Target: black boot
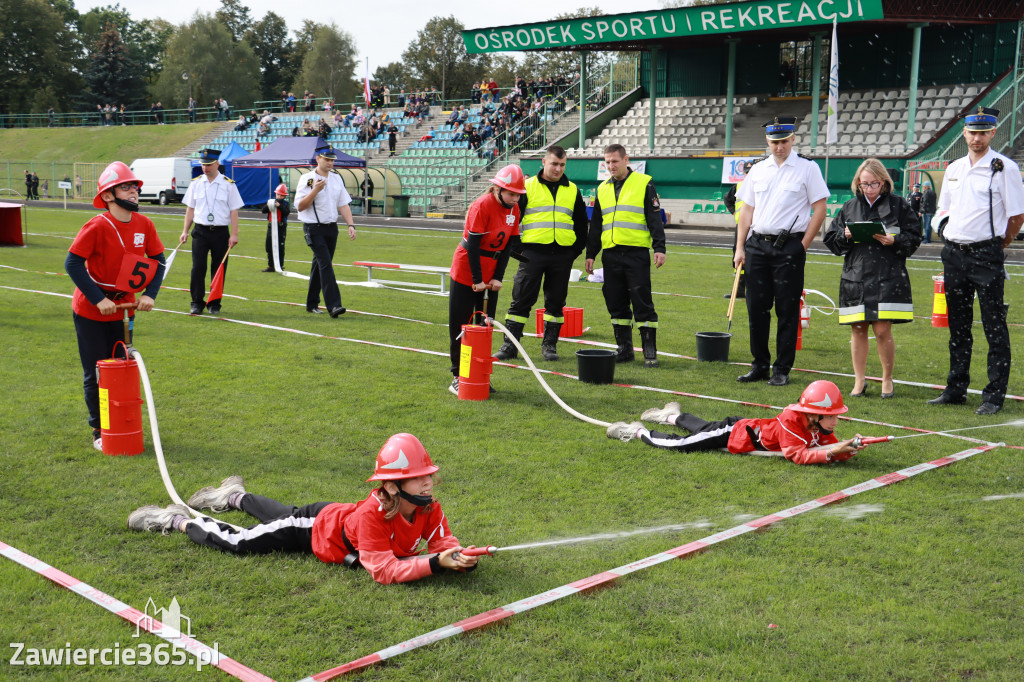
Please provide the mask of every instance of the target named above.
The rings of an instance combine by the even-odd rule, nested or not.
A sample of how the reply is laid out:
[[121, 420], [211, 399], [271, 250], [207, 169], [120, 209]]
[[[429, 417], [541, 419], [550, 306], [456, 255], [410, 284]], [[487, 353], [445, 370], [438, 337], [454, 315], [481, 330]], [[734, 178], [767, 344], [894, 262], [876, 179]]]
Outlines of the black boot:
[[656, 346], [656, 335], [657, 329], [653, 327], [640, 326], [640, 334], [645, 367], [658, 367], [658, 363]]
[[[493, 356], [494, 359], [501, 360], [506, 360], [518, 358], [518, 350], [511, 340], [507, 339]], [[524, 327], [524, 323], [515, 321], [507, 321], [505, 325], [508, 330], [517, 341], [522, 338]]]
[[559, 359], [556, 348], [558, 338], [562, 323], [548, 321], [545, 322], [544, 333], [541, 345], [541, 354], [544, 359], [550, 361], [555, 361]]
[[613, 325], [614, 336], [617, 346], [616, 363], [631, 362], [634, 360], [634, 350], [632, 340], [632, 327], [627, 325]]

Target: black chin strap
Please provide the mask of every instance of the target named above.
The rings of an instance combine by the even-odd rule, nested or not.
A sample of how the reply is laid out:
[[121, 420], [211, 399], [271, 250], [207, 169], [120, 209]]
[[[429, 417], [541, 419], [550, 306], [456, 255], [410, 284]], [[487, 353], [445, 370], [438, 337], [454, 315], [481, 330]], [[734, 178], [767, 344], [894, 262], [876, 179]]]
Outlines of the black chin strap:
[[401, 485], [396, 483], [398, 489], [398, 493], [401, 498], [419, 507], [424, 507], [430, 504], [433, 500], [432, 495], [412, 495], [404, 491], [401, 487]]
[[132, 212], [136, 212], [140, 209], [138, 203], [129, 201], [115, 197], [114, 203], [123, 209]]

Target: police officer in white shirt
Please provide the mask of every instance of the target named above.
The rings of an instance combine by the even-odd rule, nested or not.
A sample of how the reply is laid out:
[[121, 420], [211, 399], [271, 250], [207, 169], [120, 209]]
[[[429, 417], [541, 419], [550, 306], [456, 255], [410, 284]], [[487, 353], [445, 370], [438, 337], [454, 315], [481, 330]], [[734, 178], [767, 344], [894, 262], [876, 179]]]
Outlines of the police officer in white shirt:
[[[187, 206], [180, 243], [184, 244], [187, 240], [190, 227], [193, 239], [192, 254], [192, 267], [190, 285], [191, 305], [190, 312], [194, 315], [201, 314], [206, 306], [213, 315], [221, 311], [221, 299], [204, 301], [208, 256], [210, 261], [210, 271], [211, 281], [229, 249], [238, 243], [239, 232], [238, 211], [244, 204], [235, 182], [219, 173], [220, 150], [205, 148], [200, 151], [200, 161], [203, 174], [191, 181], [182, 202]], [[225, 261], [225, 278], [227, 265]]]
[[333, 319], [345, 313], [332, 264], [338, 238], [338, 221], [339, 213], [347, 225], [349, 239], [354, 241], [356, 234], [350, 204], [351, 198], [346, 189], [342, 177], [333, 168], [336, 157], [334, 150], [328, 146], [317, 148], [317, 169], [301, 176], [295, 196], [298, 218], [302, 222], [305, 239], [313, 253], [306, 304], [307, 311], [311, 313], [323, 313], [319, 308], [320, 294], [322, 289], [325, 306]]
[[983, 327], [989, 347], [987, 363], [989, 381], [982, 393], [982, 403], [975, 413], [985, 415], [997, 413], [1003, 406], [1011, 364], [1010, 340], [1006, 320], [1007, 309], [1004, 303], [1004, 250], [1014, 239], [1024, 221], [1024, 185], [1018, 164], [989, 148], [998, 122], [999, 110], [979, 107], [965, 118], [964, 134], [969, 150], [968, 155], [951, 163], [945, 172], [938, 202], [939, 215], [948, 211], [948, 223], [940, 219], [940, 234], [945, 242], [942, 257], [950, 336], [949, 343], [950, 365], [946, 388], [940, 396], [927, 402], [932, 405], [964, 404], [970, 380], [969, 374], [972, 351], [973, 300], [977, 292]]
[[[830, 194], [817, 164], [793, 151], [796, 118], [776, 117], [763, 125], [771, 155], [751, 167], [737, 195], [737, 200], [744, 202], [739, 215], [734, 266], [746, 271], [746, 301], [748, 313], [752, 370], [736, 379], [744, 383], [768, 379], [769, 386], [786, 386], [789, 382], [788, 375], [794, 364], [806, 252], [826, 217], [826, 201]], [[769, 379], [770, 358], [769, 336], [773, 303], [777, 316], [776, 359]]]

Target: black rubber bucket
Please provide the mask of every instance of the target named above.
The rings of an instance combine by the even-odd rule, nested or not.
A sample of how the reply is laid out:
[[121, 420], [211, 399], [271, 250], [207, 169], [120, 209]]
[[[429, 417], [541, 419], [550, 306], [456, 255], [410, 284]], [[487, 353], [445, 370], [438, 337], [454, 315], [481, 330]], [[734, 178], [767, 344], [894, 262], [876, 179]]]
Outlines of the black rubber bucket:
[[608, 349], [582, 349], [575, 352], [577, 359], [579, 379], [584, 382], [596, 384], [611, 384], [614, 380], [614, 373], [616, 362], [616, 351]]
[[703, 362], [728, 362], [729, 358], [729, 349], [731, 333], [715, 332], [696, 332], [697, 354], [697, 360]]

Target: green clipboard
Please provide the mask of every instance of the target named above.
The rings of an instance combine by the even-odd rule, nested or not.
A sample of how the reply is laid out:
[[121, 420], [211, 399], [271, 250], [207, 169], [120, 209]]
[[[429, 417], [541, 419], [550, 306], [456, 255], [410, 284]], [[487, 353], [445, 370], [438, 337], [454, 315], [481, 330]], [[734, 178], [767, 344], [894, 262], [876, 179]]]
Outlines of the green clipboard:
[[856, 243], [863, 243], [873, 241], [873, 235], [882, 235], [886, 234], [886, 230], [881, 222], [850, 222], [845, 226], [850, 230], [852, 241]]

